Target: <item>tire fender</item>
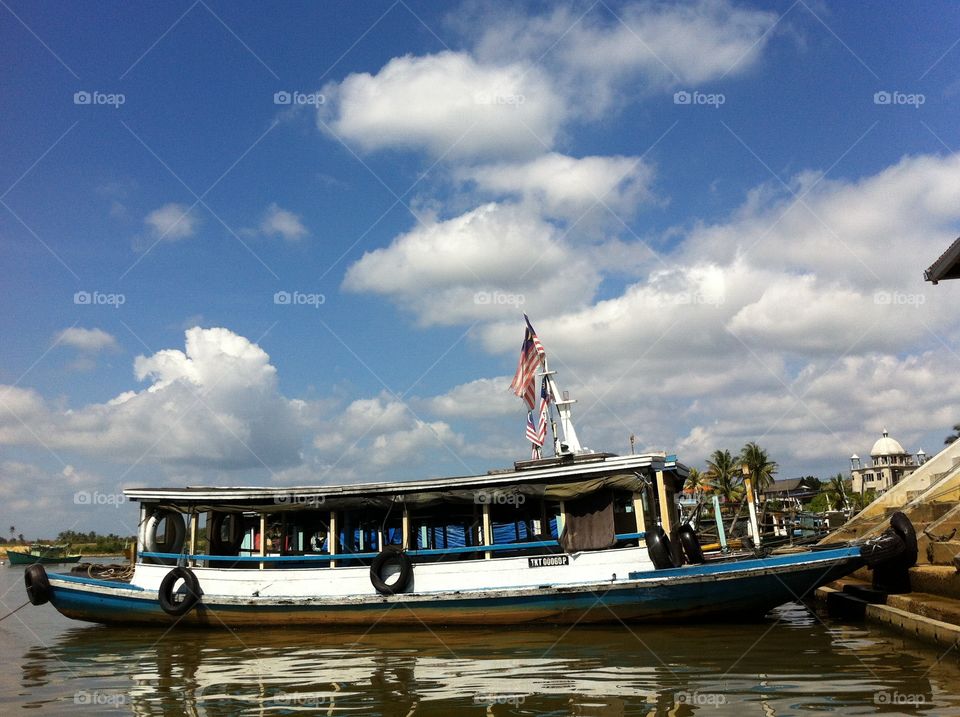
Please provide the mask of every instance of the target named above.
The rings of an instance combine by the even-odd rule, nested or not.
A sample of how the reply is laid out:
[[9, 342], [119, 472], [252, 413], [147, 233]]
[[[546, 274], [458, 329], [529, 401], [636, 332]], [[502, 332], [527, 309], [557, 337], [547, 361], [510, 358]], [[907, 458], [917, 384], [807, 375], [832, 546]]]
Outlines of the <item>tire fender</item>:
[[[198, 602], [202, 593], [197, 576], [188, 568], [179, 566], [172, 569], [163, 579], [158, 591], [158, 600], [161, 608], [169, 615], [176, 617], [184, 615], [192, 609]], [[183, 579], [185, 591], [181, 601], [175, 600], [173, 588], [177, 581]]]
[[650, 558], [656, 569], [664, 569], [677, 567], [672, 557], [670, 542], [669, 538], [661, 526], [656, 526], [647, 530], [645, 534], [645, 540]]
[[49, 601], [51, 593], [51, 588], [45, 568], [39, 564], [35, 564], [27, 567], [24, 572], [24, 581], [27, 595], [31, 604], [37, 606], [45, 604]]
[[[370, 566], [370, 578], [374, 588], [382, 595], [393, 595], [403, 592], [407, 587], [413, 575], [413, 564], [409, 557], [400, 546], [388, 545], [375, 557]], [[392, 563], [398, 564], [400, 570], [398, 578], [392, 583], [386, 583], [382, 576], [385, 567]]]

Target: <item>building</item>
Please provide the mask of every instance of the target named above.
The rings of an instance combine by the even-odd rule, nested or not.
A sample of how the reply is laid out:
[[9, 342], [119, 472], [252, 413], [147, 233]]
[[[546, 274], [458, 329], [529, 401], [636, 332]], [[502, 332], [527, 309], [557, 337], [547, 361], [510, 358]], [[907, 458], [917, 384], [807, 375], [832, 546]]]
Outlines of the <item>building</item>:
[[926, 455], [921, 448], [915, 456], [907, 453], [900, 443], [889, 436], [885, 428], [881, 438], [877, 440], [871, 450], [869, 462], [862, 464], [859, 456], [855, 454], [851, 456], [851, 475], [853, 492], [862, 494], [869, 490], [873, 490], [881, 494], [895, 485], [903, 478], [911, 473], [925, 461]]
[[812, 477], [808, 477], [777, 480], [762, 490], [761, 498], [764, 502], [773, 500], [793, 503], [794, 499], [805, 505], [820, 492], [820, 481]]
[[960, 279], [960, 238], [958, 238], [946, 250], [924, 273], [924, 279], [935, 285], [942, 280]]

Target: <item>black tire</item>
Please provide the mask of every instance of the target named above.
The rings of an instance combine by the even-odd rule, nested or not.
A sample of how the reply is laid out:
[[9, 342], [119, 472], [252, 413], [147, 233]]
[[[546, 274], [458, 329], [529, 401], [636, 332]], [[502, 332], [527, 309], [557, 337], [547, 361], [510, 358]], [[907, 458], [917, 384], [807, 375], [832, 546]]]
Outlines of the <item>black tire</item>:
[[689, 523], [686, 523], [679, 528], [679, 536], [683, 551], [686, 556], [687, 560], [690, 564], [700, 564], [705, 562], [705, 558], [697, 535], [694, 529]]
[[[232, 513], [214, 512], [210, 522], [209, 543], [210, 555], [237, 555], [244, 536], [242, 513]], [[223, 527], [226, 522], [228, 526], [228, 534], [224, 538]]]
[[[198, 602], [202, 593], [196, 575], [188, 568], [178, 566], [171, 570], [164, 578], [158, 590], [158, 600], [161, 608], [168, 614], [175, 617], [183, 616], [192, 609]], [[177, 601], [174, 596], [173, 587], [180, 578], [184, 583], [185, 591], [181, 600]]]
[[889, 562], [903, 555], [907, 548], [906, 544], [900, 536], [891, 529], [887, 529], [878, 536], [867, 541], [860, 548], [860, 553], [867, 566], [873, 568]]
[[677, 567], [673, 559], [671, 552], [671, 547], [669, 538], [661, 526], [656, 526], [646, 531], [645, 536], [645, 540], [650, 558], [656, 569], [665, 569]]
[[898, 511], [891, 516], [890, 523], [891, 528], [903, 541], [905, 545], [905, 550], [902, 556], [897, 560], [897, 564], [907, 568], [913, 567], [916, 563], [918, 556], [918, 545], [916, 533], [913, 524], [903, 512]]
[[41, 565], [35, 564], [27, 567], [24, 572], [24, 579], [27, 596], [31, 604], [37, 606], [45, 604], [50, 600], [51, 588], [45, 568]]
[[[405, 591], [413, 575], [413, 564], [409, 557], [400, 546], [390, 545], [382, 550], [372, 562], [370, 566], [370, 579], [375, 589], [382, 595], [393, 595]], [[385, 567], [395, 563], [399, 568], [399, 575], [395, 581], [388, 584], [382, 577]]]

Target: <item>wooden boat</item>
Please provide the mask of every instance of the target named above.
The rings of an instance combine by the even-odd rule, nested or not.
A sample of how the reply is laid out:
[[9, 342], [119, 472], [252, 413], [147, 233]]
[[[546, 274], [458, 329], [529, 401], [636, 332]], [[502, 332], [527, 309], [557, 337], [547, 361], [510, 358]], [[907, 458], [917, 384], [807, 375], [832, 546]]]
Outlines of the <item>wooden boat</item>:
[[[511, 468], [469, 476], [401, 482], [332, 486], [139, 488], [124, 491], [140, 508], [136, 563], [129, 581], [47, 572], [34, 565], [24, 575], [32, 603], [50, 602], [67, 617], [100, 623], [222, 626], [511, 624], [537, 622], [564, 624], [616, 622], [757, 619], [779, 604], [804, 598], [819, 586], [869, 564], [900, 558], [908, 546], [905, 536], [892, 533], [880, 541], [770, 554], [760, 550], [704, 556], [692, 526], [680, 524], [679, 496], [689, 471], [674, 455], [651, 453], [621, 456], [592, 452], [580, 445], [571, 416], [572, 399], [563, 398], [546, 406], [559, 414], [560, 431], [551, 419], [555, 455], [516, 462]], [[544, 357], [541, 361], [542, 395], [561, 396]]]
[[82, 557], [80, 553], [74, 554], [69, 554], [70, 545], [57, 545], [34, 544], [29, 546], [24, 550], [7, 549], [7, 554], [10, 565], [55, 564], [79, 562]]

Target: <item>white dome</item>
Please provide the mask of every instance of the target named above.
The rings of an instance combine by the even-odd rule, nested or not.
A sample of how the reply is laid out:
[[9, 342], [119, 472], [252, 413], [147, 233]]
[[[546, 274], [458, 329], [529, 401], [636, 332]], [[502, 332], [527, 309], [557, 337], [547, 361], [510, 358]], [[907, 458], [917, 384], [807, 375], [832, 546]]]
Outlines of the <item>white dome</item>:
[[906, 452], [900, 443], [894, 439], [889, 437], [888, 431], [884, 430], [881, 438], [876, 442], [871, 450], [871, 457], [883, 456], [906, 455]]

